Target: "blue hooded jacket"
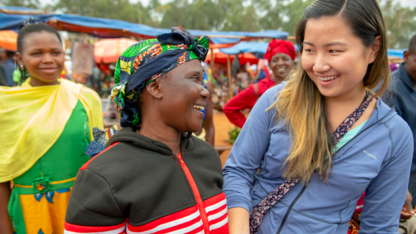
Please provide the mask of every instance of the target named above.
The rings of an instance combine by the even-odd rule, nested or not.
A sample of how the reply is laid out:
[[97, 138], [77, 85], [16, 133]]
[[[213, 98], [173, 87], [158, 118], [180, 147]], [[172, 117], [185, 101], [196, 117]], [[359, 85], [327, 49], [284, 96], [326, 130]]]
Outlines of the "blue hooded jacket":
[[[375, 109], [368, 120], [354, 138], [340, 148], [334, 156], [333, 163], [328, 182], [324, 183], [317, 174], [313, 175], [308, 185], [299, 182], [279, 201], [267, 212], [259, 228], [258, 234], [295, 234], [308, 233], [331, 234], [346, 234], [352, 214], [361, 195], [366, 192], [363, 211], [360, 217], [361, 223], [361, 234], [390, 233], [398, 233], [399, 216], [405, 200], [413, 154], [413, 137], [411, 131], [405, 121], [379, 98]], [[275, 110], [266, 111], [275, 101], [279, 91], [283, 89], [285, 84], [281, 84], [270, 89], [263, 95], [254, 107], [235, 143], [223, 170], [224, 180], [224, 191], [226, 195], [228, 208], [239, 207], [245, 208], [251, 213], [252, 208], [262, 201], [266, 196], [282, 184], [286, 179], [282, 177], [285, 169], [283, 165], [291, 147], [291, 140], [286, 126], [280, 122], [274, 122]]]

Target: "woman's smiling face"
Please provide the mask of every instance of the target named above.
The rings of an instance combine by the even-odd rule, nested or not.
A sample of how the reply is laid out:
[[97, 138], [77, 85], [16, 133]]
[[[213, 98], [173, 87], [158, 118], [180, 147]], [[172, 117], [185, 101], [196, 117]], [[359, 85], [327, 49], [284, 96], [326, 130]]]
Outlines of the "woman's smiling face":
[[203, 80], [203, 73], [200, 61], [195, 59], [179, 66], [168, 73], [166, 78], [161, 78], [160, 83], [163, 95], [160, 112], [165, 123], [181, 132], [195, 132], [199, 131], [202, 125], [202, 120], [204, 115], [201, 110], [205, 109], [207, 99], [209, 96], [209, 92], [202, 86]]
[[60, 41], [56, 35], [52, 33], [44, 31], [33, 33], [26, 36], [23, 43], [24, 45], [22, 53], [18, 53], [17, 56], [19, 64], [24, 65], [33, 81], [37, 84], [45, 85], [56, 82], [60, 75], [64, 67], [64, 52]]
[[367, 71], [368, 65], [374, 61], [376, 57], [378, 46], [373, 46], [369, 48], [365, 47], [361, 39], [354, 35], [349, 24], [338, 16], [326, 16], [316, 19], [308, 19], [306, 26], [301, 59], [301, 63], [310, 78], [315, 84], [323, 96], [328, 97], [350, 97], [359, 93], [364, 88], [363, 79]]
[[289, 73], [293, 68], [294, 64], [294, 62], [289, 55], [288, 55], [284, 53], [276, 53], [272, 58], [269, 65], [275, 77], [279, 79], [284, 79]]

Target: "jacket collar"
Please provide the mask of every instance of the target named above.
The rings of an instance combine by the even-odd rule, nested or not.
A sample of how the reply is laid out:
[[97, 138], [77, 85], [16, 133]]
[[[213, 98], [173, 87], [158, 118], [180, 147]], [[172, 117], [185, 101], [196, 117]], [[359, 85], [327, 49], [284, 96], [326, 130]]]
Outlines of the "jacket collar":
[[[126, 127], [117, 132], [114, 136], [111, 137], [107, 143], [106, 148], [113, 144], [117, 142], [121, 142], [128, 143], [132, 144], [140, 148], [158, 153], [159, 154], [165, 155], [169, 156], [173, 154], [172, 150], [165, 144], [161, 142], [152, 139], [137, 133], [130, 127]], [[188, 151], [192, 151], [194, 147], [194, 143], [192, 138], [186, 138], [186, 133], [183, 133], [181, 140], [181, 151], [183, 152]]]

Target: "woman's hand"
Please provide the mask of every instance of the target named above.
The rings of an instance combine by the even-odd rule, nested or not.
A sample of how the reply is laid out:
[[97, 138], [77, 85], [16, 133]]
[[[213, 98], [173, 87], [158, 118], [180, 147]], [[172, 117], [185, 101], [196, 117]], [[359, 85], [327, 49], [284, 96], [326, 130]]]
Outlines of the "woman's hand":
[[236, 207], [234, 208], [230, 208], [228, 211], [228, 217], [229, 233], [232, 234], [250, 234], [249, 221], [249, 212], [245, 209], [240, 207]]
[[0, 233], [5, 234], [11, 234], [13, 233], [11, 223], [9, 219], [8, 209], [8, 205], [10, 197], [10, 191], [11, 193], [10, 186], [10, 182], [3, 182], [5, 183], [0, 183]]
[[401, 219], [408, 219], [412, 217], [416, 212], [412, 206], [412, 197], [408, 190], [407, 193], [405, 203], [402, 209], [401, 214]]

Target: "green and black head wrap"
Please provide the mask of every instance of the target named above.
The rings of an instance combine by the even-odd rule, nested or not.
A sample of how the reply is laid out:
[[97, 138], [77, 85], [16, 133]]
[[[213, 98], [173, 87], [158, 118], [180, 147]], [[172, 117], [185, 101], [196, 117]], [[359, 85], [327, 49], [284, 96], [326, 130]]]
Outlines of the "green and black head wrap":
[[156, 39], [142, 41], [129, 47], [119, 58], [116, 65], [115, 76], [115, 86], [112, 91], [111, 98], [119, 109], [121, 118], [120, 123], [122, 127], [134, 127], [136, 128], [141, 126], [141, 117], [136, 102], [146, 85], [173, 69], [190, 60], [197, 59], [204, 61], [209, 49], [209, 42], [207, 37], [198, 38], [182, 31], [174, 26], [171, 33], [159, 35]]

